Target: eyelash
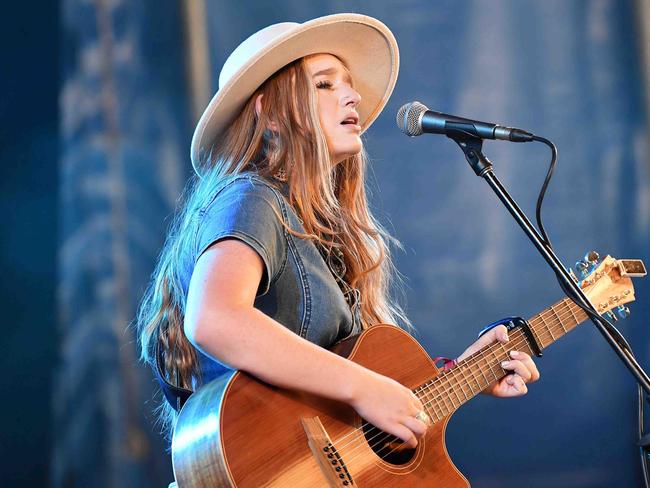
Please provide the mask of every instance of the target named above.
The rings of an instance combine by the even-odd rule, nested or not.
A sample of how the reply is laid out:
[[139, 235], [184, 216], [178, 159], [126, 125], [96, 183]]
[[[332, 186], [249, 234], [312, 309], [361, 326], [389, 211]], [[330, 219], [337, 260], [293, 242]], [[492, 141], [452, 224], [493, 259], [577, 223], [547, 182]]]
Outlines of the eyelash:
[[321, 81], [316, 84], [316, 88], [318, 89], [325, 88], [323, 89], [328, 89], [332, 88], [333, 85], [332, 82], [328, 81]]

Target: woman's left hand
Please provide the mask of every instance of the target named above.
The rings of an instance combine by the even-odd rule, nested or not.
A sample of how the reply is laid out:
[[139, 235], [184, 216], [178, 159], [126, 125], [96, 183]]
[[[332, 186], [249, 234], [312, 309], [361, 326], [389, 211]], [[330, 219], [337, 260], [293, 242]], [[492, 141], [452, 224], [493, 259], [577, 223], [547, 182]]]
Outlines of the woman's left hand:
[[[498, 397], [514, 397], [523, 395], [528, 392], [526, 384], [539, 380], [540, 374], [535, 364], [532, 359], [527, 353], [519, 351], [510, 351], [511, 359], [502, 363], [501, 365], [503, 369], [511, 371], [512, 373], [496, 381], [482, 392]], [[505, 344], [509, 341], [507, 330], [505, 326], [500, 325], [488, 331], [458, 357], [458, 362], [477, 351], [496, 341]]]

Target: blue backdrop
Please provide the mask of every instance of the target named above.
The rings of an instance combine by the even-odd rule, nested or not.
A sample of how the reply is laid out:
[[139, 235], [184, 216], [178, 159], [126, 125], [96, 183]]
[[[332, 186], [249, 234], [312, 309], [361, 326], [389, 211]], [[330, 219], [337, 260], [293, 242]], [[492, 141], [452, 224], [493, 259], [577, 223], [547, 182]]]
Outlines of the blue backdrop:
[[[553, 140], [559, 148], [559, 164], [543, 210], [546, 225], [559, 256], [570, 264], [592, 248], [619, 257], [650, 257], [650, 164], [638, 28], [633, 1], [401, 1], [378, 0], [346, 2], [207, 2], [206, 18], [213, 91], [217, 89], [218, 70], [239, 41], [270, 23], [303, 20], [347, 10], [377, 17], [391, 28], [400, 44], [401, 70], [394, 95], [364, 140], [372, 161], [369, 187], [375, 212], [407, 250], [395, 253], [397, 267], [405, 277], [408, 314], [418, 330], [418, 338], [432, 355], [456, 356], [473, 341], [483, 325], [506, 315], [531, 316], [562, 297], [550, 271], [485, 183], [469, 169], [456, 145], [442, 136], [405, 137], [395, 126], [395, 114], [402, 104], [417, 99], [435, 110], [521, 127]], [[62, 96], [64, 123], [61, 280], [64, 339], [59, 381], [78, 386], [60, 392], [56, 404], [59, 419], [71, 408], [84, 409], [92, 432], [74, 421], [62, 425], [56, 450], [55, 485], [62, 486], [66, 479], [87, 480], [94, 486], [157, 486], [171, 476], [164, 451], [151, 430], [151, 373], [136, 364], [132, 331], [125, 332], [162, 241], [165, 217], [171, 212], [182, 181], [189, 172], [189, 135], [191, 130], [180, 15], [170, 4], [111, 2], [108, 8], [71, 0], [64, 5], [67, 61]], [[448, 426], [448, 453], [475, 487], [587, 487], [637, 486], [641, 482], [636, 442], [636, 384], [589, 322], [550, 348], [538, 363], [543, 378], [522, 399], [502, 400], [481, 396], [459, 410]], [[502, 181], [530, 216], [551, 155], [545, 145], [486, 142], [484, 150]], [[644, 367], [650, 364], [650, 283], [639, 280], [631, 317], [620, 325]], [[104, 457], [86, 465], [74, 457], [92, 445], [105, 446]], [[78, 260], [81, 239], [94, 233], [93, 252]], [[109, 378], [88, 394], [82, 378]], [[65, 314], [74, 304], [86, 314]], [[108, 28], [110, 44], [101, 44]], [[101, 103], [100, 93], [114, 98]], [[93, 60], [105, 62], [105, 72]]]

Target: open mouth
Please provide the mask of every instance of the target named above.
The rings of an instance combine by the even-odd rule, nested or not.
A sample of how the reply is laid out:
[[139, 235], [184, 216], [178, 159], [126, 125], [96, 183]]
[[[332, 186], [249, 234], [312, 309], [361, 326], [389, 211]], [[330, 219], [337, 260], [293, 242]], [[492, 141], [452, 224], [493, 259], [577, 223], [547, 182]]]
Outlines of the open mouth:
[[344, 125], [353, 125], [358, 126], [359, 118], [355, 115], [351, 115], [347, 117], [339, 124]]

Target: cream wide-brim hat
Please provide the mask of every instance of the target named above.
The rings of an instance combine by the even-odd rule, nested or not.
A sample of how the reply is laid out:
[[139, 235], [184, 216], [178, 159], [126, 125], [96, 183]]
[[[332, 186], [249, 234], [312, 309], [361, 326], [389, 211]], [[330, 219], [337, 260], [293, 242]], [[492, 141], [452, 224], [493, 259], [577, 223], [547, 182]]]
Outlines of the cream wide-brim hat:
[[321, 17], [301, 24], [289, 22], [271, 25], [255, 33], [240, 44], [227, 59], [222, 68], [219, 78], [219, 89], [207, 106], [196, 127], [191, 144], [191, 159], [193, 167], [199, 176], [206, 158], [212, 146], [219, 143], [226, 130], [255, 91], [274, 73], [288, 64], [302, 57], [313, 54], [324, 53], [335, 55], [347, 66], [353, 79], [355, 88], [361, 96], [361, 102], [357, 109], [360, 118], [359, 123], [363, 133], [382, 111], [392, 92], [396, 82], [399, 66], [399, 54], [396, 40], [386, 25], [374, 18], [358, 14], [345, 13]]

